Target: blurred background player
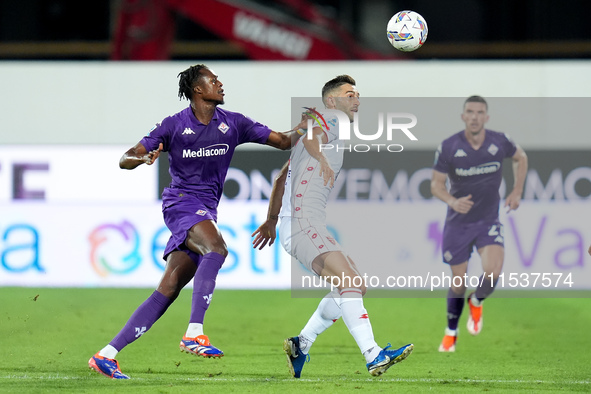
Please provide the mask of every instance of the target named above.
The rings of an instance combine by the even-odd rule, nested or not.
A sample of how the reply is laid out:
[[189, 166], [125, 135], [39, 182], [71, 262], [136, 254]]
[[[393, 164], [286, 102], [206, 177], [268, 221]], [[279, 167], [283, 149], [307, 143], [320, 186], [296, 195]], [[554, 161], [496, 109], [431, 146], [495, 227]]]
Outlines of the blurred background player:
[[[463, 309], [466, 284], [463, 279], [468, 267], [468, 261], [475, 246], [481, 257], [483, 272], [476, 290], [467, 297], [470, 312], [466, 327], [473, 336], [479, 334], [483, 326], [482, 303], [494, 290], [503, 265], [504, 255], [503, 227], [499, 220], [499, 206], [500, 200], [499, 189], [502, 179], [502, 163], [505, 158], [512, 158], [514, 179], [513, 189], [506, 199], [504, 206], [508, 208], [508, 212], [519, 207], [528, 165], [527, 157], [524, 151], [503, 133], [488, 130], [483, 128], [489, 119], [487, 102], [481, 96], [470, 96], [465, 102], [461, 117], [465, 124], [465, 130], [458, 132], [442, 142], [436, 153], [431, 184], [432, 194], [448, 205], [442, 245], [443, 259], [450, 266], [452, 274], [452, 284], [447, 295], [447, 317], [448, 323], [439, 351], [446, 352], [454, 352], [458, 333], [458, 322]], [[448, 177], [451, 187], [448, 193], [446, 186]]]
[[223, 85], [213, 71], [203, 65], [195, 65], [179, 74], [179, 97], [190, 100], [190, 106], [177, 114], [166, 118], [138, 143], [124, 154], [119, 162], [122, 169], [133, 169], [144, 163], [150, 165], [158, 158], [161, 151], [169, 152], [170, 172], [172, 179], [171, 185], [165, 189], [162, 196], [164, 221], [172, 234], [166, 246], [163, 257], [167, 262], [165, 270], [157, 289], [132, 315], [126, 324], [110, 343], [89, 360], [89, 367], [104, 375], [116, 379], [129, 379], [121, 371], [115, 358], [118, 352], [149, 330], [177, 297], [184, 286], [194, 278], [191, 314], [188, 327], [180, 343], [181, 351], [205, 357], [221, 357], [224, 353], [212, 345], [203, 331], [204, 316], [211, 302], [218, 272], [228, 253], [225, 242], [217, 226], [217, 208], [225, 178], [236, 146], [243, 143], [252, 142], [269, 145], [283, 150], [288, 149], [297, 141], [307, 124], [306, 117], [302, 116], [302, 122], [290, 132], [278, 133], [242, 114], [221, 109], [217, 106], [224, 103]]
[[289, 161], [284, 165], [273, 186], [267, 219], [254, 233], [253, 247], [261, 249], [267, 244], [271, 245], [275, 240], [278, 217], [282, 218], [280, 226], [280, 239], [285, 250], [312, 272], [328, 280], [332, 277], [348, 279], [333, 283], [337, 288], [322, 299], [318, 307], [298, 336], [284, 340], [284, 347], [292, 375], [299, 378], [310, 349], [316, 338], [342, 316], [346, 325], [366, 360], [368, 372], [374, 376], [382, 375], [391, 366], [405, 359], [413, 351], [413, 345], [409, 344], [394, 350], [389, 345], [382, 349], [375, 341], [369, 318], [362, 299], [366, 289], [355, 264], [326, 229], [326, 202], [342, 165], [344, 149], [339, 138], [339, 121], [343, 113], [348, 117], [343, 120], [347, 128], [352, 121], [360, 103], [355, 80], [347, 75], [341, 75], [325, 83], [322, 92], [322, 100], [327, 110], [314, 114], [313, 134], [299, 140], [293, 149]]

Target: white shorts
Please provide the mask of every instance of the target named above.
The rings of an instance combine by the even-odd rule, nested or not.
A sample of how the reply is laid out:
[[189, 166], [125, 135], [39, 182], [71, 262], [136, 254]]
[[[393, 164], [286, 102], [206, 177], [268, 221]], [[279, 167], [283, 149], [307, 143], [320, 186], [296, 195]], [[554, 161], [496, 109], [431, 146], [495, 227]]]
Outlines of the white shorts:
[[343, 251], [341, 246], [327, 229], [324, 223], [313, 222], [308, 219], [295, 219], [291, 217], [282, 217], [279, 228], [279, 238], [283, 247], [291, 256], [295, 258], [310, 271], [313, 272], [312, 267], [312, 263], [316, 257], [324, 253], [332, 251]]

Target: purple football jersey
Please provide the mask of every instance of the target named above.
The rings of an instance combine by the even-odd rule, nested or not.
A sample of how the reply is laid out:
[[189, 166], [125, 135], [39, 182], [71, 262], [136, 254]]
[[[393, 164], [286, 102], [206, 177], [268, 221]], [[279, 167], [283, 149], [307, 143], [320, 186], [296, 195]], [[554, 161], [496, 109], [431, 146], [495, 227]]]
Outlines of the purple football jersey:
[[480, 221], [494, 221], [498, 219], [500, 198], [499, 189], [502, 179], [502, 164], [504, 159], [513, 156], [517, 149], [515, 144], [503, 133], [486, 130], [484, 142], [478, 150], [474, 150], [467, 140], [463, 131], [457, 133], [443, 141], [436, 152], [434, 169], [448, 175], [451, 187], [450, 194], [457, 198], [463, 197], [471, 194], [474, 204], [468, 214], [461, 214], [448, 207], [446, 221], [454, 223], [472, 223]]
[[213, 116], [209, 124], [205, 125], [196, 119], [190, 106], [176, 114], [166, 118], [151, 131], [148, 136], [144, 137], [140, 142], [149, 151], [156, 149], [162, 142], [164, 151], [169, 153], [169, 172], [172, 178], [170, 187], [183, 189], [197, 196], [213, 208], [217, 206], [221, 196], [226, 175], [236, 146], [243, 143], [252, 142], [265, 144], [271, 132], [269, 128], [239, 113], [216, 108]]

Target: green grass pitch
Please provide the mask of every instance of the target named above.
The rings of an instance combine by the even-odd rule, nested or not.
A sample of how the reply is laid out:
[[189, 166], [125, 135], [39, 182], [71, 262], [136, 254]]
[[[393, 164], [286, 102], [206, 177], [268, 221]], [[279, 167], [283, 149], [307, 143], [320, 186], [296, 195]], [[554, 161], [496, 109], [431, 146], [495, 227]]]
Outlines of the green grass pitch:
[[111, 340], [134, 310], [153, 291], [148, 289], [77, 289], [0, 287], [0, 392], [74, 392], [78, 393], [111, 392], [171, 393], [184, 392], [282, 392], [430, 392], [497, 391], [506, 392], [591, 391], [591, 300], [587, 298], [492, 298], [485, 303], [483, 332], [474, 338], [465, 330], [466, 312], [460, 322], [460, 335], [455, 354], [444, 354], [437, 351], [445, 323], [445, 300], [440, 298], [367, 298], [365, 304], [370, 316], [377, 342], [383, 347], [389, 342], [396, 347], [411, 342], [415, 344], [415, 351], [407, 360], [394, 366], [381, 377], [373, 378], [366, 372], [364, 359], [341, 320], [318, 338], [310, 353], [311, 361], [304, 367], [302, 379], [296, 380], [289, 375], [282, 349], [283, 338], [297, 334], [316, 307], [319, 299], [293, 299], [289, 291], [216, 291], [204, 326], [213, 344], [225, 351], [223, 359], [205, 359], [181, 353], [178, 344], [188, 323], [191, 292], [186, 290], [149, 332], [118, 354], [121, 369], [133, 379], [126, 381], [110, 380], [87, 368], [88, 359]]

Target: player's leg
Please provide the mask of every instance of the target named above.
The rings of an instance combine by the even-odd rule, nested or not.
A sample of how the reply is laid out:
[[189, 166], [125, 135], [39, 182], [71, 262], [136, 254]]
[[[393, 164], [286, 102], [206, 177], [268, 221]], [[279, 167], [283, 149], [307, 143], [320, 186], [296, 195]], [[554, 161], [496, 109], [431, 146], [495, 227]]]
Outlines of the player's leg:
[[375, 376], [381, 375], [391, 366], [405, 359], [412, 351], [414, 345], [410, 344], [399, 349], [391, 350], [389, 345], [382, 349], [375, 341], [373, 332], [369, 317], [362, 298], [366, 291], [365, 284], [353, 260], [341, 252], [336, 251], [321, 254], [313, 261], [312, 266], [314, 272], [330, 281], [339, 289], [341, 300], [341, 311], [343, 319], [349, 331], [354, 338], [360, 350], [366, 359], [368, 371]]
[[155, 322], [161, 317], [168, 307], [177, 297], [180, 291], [192, 278], [196, 269], [195, 263], [185, 252], [177, 251], [168, 255], [166, 268], [156, 289], [148, 299], [137, 308], [123, 328], [110, 343], [89, 360], [89, 366], [98, 372], [111, 378], [120, 379], [129, 379], [121, 371], [115, 357], [123, 348], [137, 339], [150, 329]]
[[470, 315], [467, 324], [467, 329], [471, 334], [476, 335], [481, 332], [483, 325], [483, 312], [482, 301], [491, 295], [494, 290], [499, 276], [502, 270], [504, 258], [504, 237], [503, 226], [498, 220], [493, 223], [480, 225], [476, 232], [478, 235], [475, 244], [478, 251], [481, 257], [483, 273], [479, 280], [479, 284], [475, 292], [468, 297], [468, 303], [470, 311]]
[[180, 344], [181, 351], [205, 357], [222, 357], [224, 352], [211, 345], [208, 336], [204, 334], [203, 329], [204, 316], [210, 305], [215, 288], [218, 273], [223, 264], [228, 253], [226, 245], [218, 228], [213, 220], [205, 220], [194, 225], [189, 231], [185, 244], [193, 252], [201, 256], [194, 278], [191, 315], [187, 330]]
[[468, 261], [466, 261], [458, 264], [450, 265], [451, 271], [451, 284], [447, 294], [447, 325], [444, 336], [439, 348], [439, 352], [454, 352], [458, 333], [458, 323], [464, 307], [464, 297], [466, 289], [466, 284], [464, 280], [468, 265]]
[[464, 298], [466, 290], [465, 275], [467, 273], [468, 263], [473, 250], [476, 237], [475, 231], [471, 226], [465, 225], [457, 225], [446, 223], [443, 230], [442, 249], [443, 262], [450, 266], [451, 274], [451, 282], [446, 299], [447, 324], [442, 342], [440, 343], [439, 351], [446, 352], [454, 352], [458, 334], [458, 322], [461, 316], [464, 306], [465, 300]]
[[[341, 317], [340, 302], [340, 296], [337, 288], [326, 295], [320, 302], [317, 308], [308, 321], [298, 336], [290, 337], [284, 340], [283, 348], [287, 356], [288, 366], [293, 377], [299, 378], [305, 363], [309, 358], [308, 353], [312, 345], [318, 336], [332, 325], [337, 320]], [[301, 224], [296, 219], [293, 223], [291, 217], [282, 217], [279, 227], [279, 239], [283, 248], [293, 257], [298, 260], [309, 269], [312, 269], [309, 265], [315, 257], [319, 254], [318, 250], [311, 241], [312, 238], [305, 236], [306, 232], [298, 231], [292, 231]], [[335, 242], [334, 247], [340, 248]], [[297, 254], [296, 249], [301, 253]]]
[[483, 274], [479, 281], [479, 285], [474, 293], [476, 301], [481, 302], [493, 293], [500, 274], [502, 271], [504, 259], [504, 247], [501, 245], [492, 244], [479, 249], [478, 251], [481, 257], [483, 272]]
[[342, 316], [340, 295], [337, 288], [326, 295], [320, 302], [317, 308], [309, 320], [300, 333], [300, 348], [304, 355], [308, 353], [310, 348], [318, 336], [331, 326]]
[[475, 291], [468, 298], [468, 303], [470, 311], [470, 315], [467, 324], [467, 329], [472, 335], [476, 335], [481, 332], [483, 325], [483, 301], [493, 293], [503, 266], [504, 256], [504, 246], [497, 244], [491, 244], [477, 249], [481, 257], [483, 273], [479, 280], [479, 284]]
[[318, 336], [331, 326], [342, 316], [340, 304], [341, 300], [339, 290], [335, 289], [326, 295], [320, 302], [317, 308], [304, 327], [298, 336], [285, 339], [283, 347], [288, 359], [288, 364], [292, 376], [299, 378], [301, 374], [305, 361], [307, 360], [309, 351]]
[[312, 262], [312, 268], [319, 276], [331, 281], [338, 290], [341, 298], [341, 311], [343, 319], [352, 336], [354, 337], [361, 351], [369, 362], [375, 358], [379, 352], [380, 348], [375, 341], [367, 311], [364, 306], [362, 297], [365, 293], [366, 287], [353, 262], [342, 252], [335, 251], [321, 254]]

